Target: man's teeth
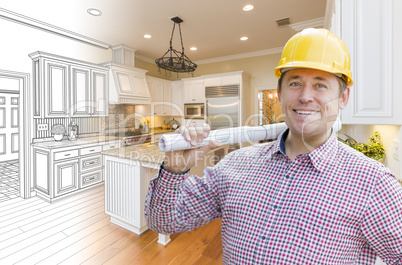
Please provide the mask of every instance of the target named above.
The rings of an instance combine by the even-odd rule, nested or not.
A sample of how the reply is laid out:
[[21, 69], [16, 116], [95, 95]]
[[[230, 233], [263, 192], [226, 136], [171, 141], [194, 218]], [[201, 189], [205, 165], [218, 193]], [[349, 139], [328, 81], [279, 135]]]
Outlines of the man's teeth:
[[303, 115], [312, 115], [318, 113], [318, 111], [308, 111], [296, 110], [297, 113]]

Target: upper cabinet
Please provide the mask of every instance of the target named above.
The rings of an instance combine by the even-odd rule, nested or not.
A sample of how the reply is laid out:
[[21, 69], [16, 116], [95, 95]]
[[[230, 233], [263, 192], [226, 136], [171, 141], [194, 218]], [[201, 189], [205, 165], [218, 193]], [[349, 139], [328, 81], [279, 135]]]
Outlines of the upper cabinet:
[[172, 115], [172, 94], [171, 81], [152, 77], [147, 77], [148, 86], [150, 90], [151, 96], [151, 114], [158, 116], [168, 116]]
[[354, 84], [351, 88], [349, 102], [342, 114], [342, 123], [347, 124], [377, 124], [402, 125], [402, 105], [399, 101], [402, 97], [402, 91], [398, 86], [398, 78], [402, 69], [402, 36], [402, 19], [400, 15], [402, 8], [402, 1], [392, 0], [334, 0], [328, 2], [329, 18], [330, 30], [342, 38], [347, 46], [351, 55], [352, 69]]
[[34, 118], [54, 118], [77, 117], [96, 117], [108, 115], [108, 68], [98, 65], [51, 54], [42, 52], [36, 52], [30, 55], [33, 61], [34, 83], [34, 105]]
[[[69, 65], [66, 63], [54, 60], [48, 59], [43, 59], [41, 63], [42, 63], [42, 71], [39, 71], [39, 73], [43, 71], [43, 78], [40, 82], [43, 86], [42, 93], [34, 96], [41, 96], [41, 94], [44, 96], [44, 110], [45, 117], [67, 117], [69, 114], [69, 70]], [[35, 107], [40, 110], [42, 106]], [[36, 76], [40, 79], [41, 79], [41, 76]]]
[[91, 70], [91, 80], [92, 88], [91, 90], [93, 94], [91, 96], [94, 104], [92, 106], [92, 115], [99, 116], [108, 116], [108, 94], [109, 90], [108, 85], [109, 79], [108, 70]]
[[183, 85], [182, 81], [174, 81], [171, 83], [172, 103], [171, 105], [172, 109], [172, 116], [179, 116], [184, 117], [184, 109], [183, 90]]
[[184, 103], [204, 103], [205, 101], [205, 92], [204, 81], [203, 79], [193, 78], [186, 78], [188, 79], [183, 79], [184, 89], [183, 87], [184, 100], [183, 98]]

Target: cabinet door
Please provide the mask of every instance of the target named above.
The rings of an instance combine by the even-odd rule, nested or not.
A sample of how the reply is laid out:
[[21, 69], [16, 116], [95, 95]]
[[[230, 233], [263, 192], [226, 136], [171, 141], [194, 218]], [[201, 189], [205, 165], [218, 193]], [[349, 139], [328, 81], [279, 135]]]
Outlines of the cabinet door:
[[88, 68], [72, 65], [71, 68], [71, 97], [72, 101], [71, 108], [71, 115], [77, 117], [89, 117], [91, 114], [91, 90], [90, 69]]
[[172, 116], [180, 116], [184, 117], [184, 109], [183, 90], [183, 86], [182, 86], [178, 84], [172, 84], [172, 96], [171, 94], [172, 100]]
[[78, 189], [78, 158], [73, 160], [68, 160], [63, 162], [55, 163], [54, 166], [55, 190], [55, 197], [72, 192]]
[[163, 115], [163, 92], [164, 88], [162, 82], [154, 81], [150, 81], [148, 82], [149, 86], [151, 95], [151, 113], [154, 115], [159, 115], [157, 116]]
[[205, 93], [204, 82], [202, 81], [189, 81], [184, 83], [184, 103], [203, 103], [205, 100]]
[[172, 115], [172, 88], [169, 80], [168, 82], [164, 82], [163, 87], [163, 103], [164, 101], [163, 108], [163, 114], [168, 116]]
[[339, 35], [348, 48], [351, 58], [351, 67], [354, 83], [350, 90], [350, 97], [347, 106], [342, 112], [342, 123], [347, 124], [402, 124], [402, 106], [399, 102], [402, 96], [402, 90], [398, 87], [399, 81], [399, 72], [395, 70], [402, 65], [397, 55], [401, 42], [399, 37], [400, 29], [400, 19], [395, 11], [398, 1], [367, 0], [363, 1], [355, 0], [340, 0], [335, 7], [339, 9], [334, 12], [334, 21], [332, 27]]
[[95, 116], [107, 116], [108, 114], [108, 78], [108, 72], [106, 71], [93, 70], [91, 76], [92, 85], [91, 89], [92, 95], [91, 94], [92, 102], [92, 115]]
[[196, 103], [197, 102], [203, 103], [205, 100], [205, 89], [203, 81], [196, 81], [194, 87], [195, 87], [194, 92], [194, 98], [196, 99]]
[[69, 84], [68, 76], [68, 72], [69, 68], [67, 64], [51, 60], [45, 60], [44, 65], [45, 83], [45, 117], [68, 117], [68, 90]]

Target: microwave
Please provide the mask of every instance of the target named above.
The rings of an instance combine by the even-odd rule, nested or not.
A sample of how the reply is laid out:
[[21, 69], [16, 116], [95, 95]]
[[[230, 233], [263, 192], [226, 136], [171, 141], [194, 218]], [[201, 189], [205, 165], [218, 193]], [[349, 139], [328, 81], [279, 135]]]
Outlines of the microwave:
[[184, 111], [185, 119], [204, 119], [204, 104], [202, 103], [192, 103], [190, 104], [184, 104]]

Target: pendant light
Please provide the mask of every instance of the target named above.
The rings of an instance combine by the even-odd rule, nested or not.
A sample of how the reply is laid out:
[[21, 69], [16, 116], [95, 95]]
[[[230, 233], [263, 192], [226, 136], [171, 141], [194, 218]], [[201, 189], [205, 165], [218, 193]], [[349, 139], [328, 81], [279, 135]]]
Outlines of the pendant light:
[[[182, 73], [190, 73], [194, 74], [195, 69], [197, 68], [197, 64], [194, 63], [185, 55], [182, 37], [180, 23], [184, 21], [178, 17], [174, 17], [170, 19], [174, 22], [171, 38], [170, 41], [170, 46], [168, 50], [162, 57], [155, 60], [156, 65], [157, 64], [159, 72], [161, 72], [161, 68], [171, 72]], [[179, 30], [182, 49], [180, 53], [172, 47], [172, 41], [176, 25], [177, 23]]]

